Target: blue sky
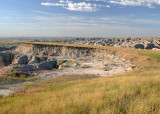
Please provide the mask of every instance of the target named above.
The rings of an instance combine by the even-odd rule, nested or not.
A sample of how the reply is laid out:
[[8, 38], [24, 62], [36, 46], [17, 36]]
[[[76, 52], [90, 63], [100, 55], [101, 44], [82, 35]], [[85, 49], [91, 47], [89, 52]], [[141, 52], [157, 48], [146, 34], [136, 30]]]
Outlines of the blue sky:
[[0, 0], [0, 36], [3, 37], [46, 37], [67, 37], [65, 36], [72, 37], [143, 37], [160, 36], [160, 0]]

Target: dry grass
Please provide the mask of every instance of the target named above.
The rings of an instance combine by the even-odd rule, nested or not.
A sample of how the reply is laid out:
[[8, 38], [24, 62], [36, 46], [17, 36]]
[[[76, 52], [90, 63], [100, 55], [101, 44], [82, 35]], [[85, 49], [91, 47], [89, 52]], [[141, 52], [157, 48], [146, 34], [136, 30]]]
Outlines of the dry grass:
[[[0, 100], [0, 113], [17, 114], [21, 113], [28, 114], [41, 114], [46, 113], [51, 114], [49, 113], [56, 114], [89, 114], [141, 114], [152, 113], [156, 114], [160, 113], [160, 64], [157, 60], [152, 54], [153, 52], [159, 55], [159, 52], [144, 50], [124, 49], [120, 48], [120, 49], [109, 47], [110, 49], [118, 52], [122, 56], [134, 62], [139, 68], [139, 69], [132, 72], [122, 74], [109, 77], [104, 77], [98, 78], [95, 76], [69, 76], [58, 78], [48, 80], [26, 85], [24, 89], [20, 91], [15, 94]], [[147, 53], [151, 56], [145, 55], [139, 55], [139, 53]]]
[[146, 113], [160, 113], [160, 96], [159, 98], [160, 92], [160, 73], [157, 69], [152, 72], [152, 71], [141, 72], [143, 71], [134, 71], [133, 73], [129, 73], [122, 75], [111, 77], [105, 77], [93, 79], [89, 79], [86, 77], [80, 78], [82, 77], [65, 77], [59, 78], [37, 83], [31, 85], [27, 85], [25, 89], [18, 92], [14, 96], [12, 95], [6, 98], [1, 99], [0, 103], [0, 107], [1, 113], [24, 113], [28, 114], [33, 113], [66, 113], [70, 114], [73, 113], [77, 114], [86, 113], [91, 113], [95, 114], [100, 113], [123, 113], [121, 114], [128, 113], [139, 113], [137, 112]]

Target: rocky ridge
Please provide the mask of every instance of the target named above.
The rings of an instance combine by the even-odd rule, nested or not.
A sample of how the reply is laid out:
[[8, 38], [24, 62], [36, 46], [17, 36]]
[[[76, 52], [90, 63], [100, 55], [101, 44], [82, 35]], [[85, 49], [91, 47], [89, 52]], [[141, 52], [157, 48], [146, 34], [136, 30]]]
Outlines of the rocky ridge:
[[158, 37], [156, 38], [75, 38], [69, 39], [53, 40], [35, 40], [37, 43], [37, 41], [42, 42], [57, 42], [73, 44], [84, 44], [88, 45], [105, 46], [110, 46], [119, 47], [128, 48], [145, 49], [151, 49], [155, 48], [160, 49], [160, 38]]

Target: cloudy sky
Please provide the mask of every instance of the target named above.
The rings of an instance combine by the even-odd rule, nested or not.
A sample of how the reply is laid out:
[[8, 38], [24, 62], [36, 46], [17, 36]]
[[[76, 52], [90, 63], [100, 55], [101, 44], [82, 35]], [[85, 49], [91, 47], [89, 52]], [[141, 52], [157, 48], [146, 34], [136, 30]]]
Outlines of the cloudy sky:
[[0, 0], [0, 37], [6, 36], [9, 37], [17, 37], [15, 36], [24, 37], [40, 37], [38, 36], [45, 37], [43, 36], [50, 37], [84, 37], [143, 37], [160, 36], [160, 0]]

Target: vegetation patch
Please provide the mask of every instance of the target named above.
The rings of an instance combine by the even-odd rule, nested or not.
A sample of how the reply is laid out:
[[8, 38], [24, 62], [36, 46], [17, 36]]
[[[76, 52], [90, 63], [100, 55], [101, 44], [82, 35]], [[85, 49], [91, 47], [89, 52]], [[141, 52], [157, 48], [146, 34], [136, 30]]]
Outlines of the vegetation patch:
[[144, 66], [145, 69], [150, 70], [154, 69], [158, 69], [158, 67], [153, 65], [148, 65]]
[[58, 63], [58, 65], [62, 65], [64, 63], [68, 61], [66, 60], [59, 60]]
[[151, 57], [147, 60], [156, 60], [156, 61], [160, 62], [160, 54], [158, 53], [139, 53], [140, 56], [146, 56]]
[[73, 60], [69, 60], [65, 63], [69, 65], [76, 63], [77, 62]]
[[33, 81], [38, 79], [38, 77], [36, 76], [31, 76], [28, 74], [24, 72], [17, 72], [15, 71], [10, 73], [5, 76], [0, 77], [0, 83], [6, 83], [13, 82], [26, 81]]
[[73, 83], [66, 83], [62, 84], [58, 85], [58, 84], [45, 87], [45, 90], [48, 91], [52, 91], [64, 89], [71, 86], [76, 85]]
[[28, 74], [23, 72], [19, 72], [13, 71], [15, 72], [12, 72], [6, 76], [11, 77], [23, 78], [27, 78], [26, 77], [30, 75]]

